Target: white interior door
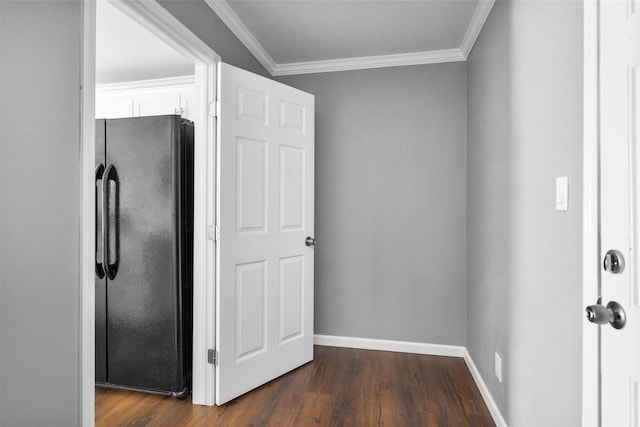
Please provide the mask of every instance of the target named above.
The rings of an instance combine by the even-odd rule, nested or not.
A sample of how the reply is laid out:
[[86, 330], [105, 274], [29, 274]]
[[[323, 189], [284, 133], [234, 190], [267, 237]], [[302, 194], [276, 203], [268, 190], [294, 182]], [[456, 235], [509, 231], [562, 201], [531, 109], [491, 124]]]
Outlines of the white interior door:
[[305, 244], [305, 239], [314, 237], [314, 99], [311, 95], [249, 72], [221, 63], [218, 75], [220, 108], [218, 122], [218, 193], [217, 215], [219, 228], [216, 297], [216, 346], [218, 353], [216, 372], [216, 403], [220, 405], [313, 359], [313, 286], [314, 248]]
[[623, 1], [600, 1], [600, 149], [601, 181], [600, 185], [601, 227], [601, 260], [604, 260], [608, 251], [617, 249], [627, 262], [624, 270], [617, 274], [603, 269], [601, 284], [602, 304], [606, 306], [612, 301], [618, 302], [626, 314], [626, 325], [621, 329], [616, 329], [607, 324], [603, 325], [601, 331], [601, 378], [602, 426], [640, 426], [640, 288], [638, 232], [640, 225], [640, 211], [638, 207], [640, 192], [638, 168], [640, 151], [637, 146], [640, 133], [640, 2], [636, 0]]

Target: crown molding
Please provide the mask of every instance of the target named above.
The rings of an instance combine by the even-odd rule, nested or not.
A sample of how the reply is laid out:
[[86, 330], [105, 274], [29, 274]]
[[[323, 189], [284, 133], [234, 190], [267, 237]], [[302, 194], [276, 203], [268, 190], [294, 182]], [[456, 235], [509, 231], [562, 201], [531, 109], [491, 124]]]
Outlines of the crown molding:
[[225, 0], [205, 0], [205, 2], [220, 18], [229, 28], [232, 32], [254, 56], [263, 66], [272, 76], [276, 66], [275, 62], [253, 35], [247, 28]]
[[122, 0], [107, 0], [108, 2], [169, 46], [177, 51], [186, 55], [189, 59], [206, 64], [220, 61], [220, 56], [207, 44], [194, 34], [174, 16], [165, 9], [156, 1]]
[[398, 54], [315, 61], [277, 64], [265, 50], [228, 4], [228, 0], [204, 0], [209, 7], [213, 10], [272, 76], [276, 76], [343, 71], [377, 68], [465, 61], [470, 53], [489, 14], [496, 0], [479, 0], [462, 42], [460, 48]]
[[304, 74], [354, 70], [415, 65], [464, 61], [466, 58], [459, 48], [443, 50], [388, 55], [361, 57], [319, 61], [314, 61], [280, 64], [276, 64], [274, 71], [271, 75], [276, 76], [298, 74]]
[[96, 84], [96, 93], [103, 95], [125, 91], [135, 91], [149, 89], [156, 89], [160, 88], [169, 89], [178, 89], [191, 88], [195, 87], [195, 75], [190, 75], [188, 76], [182, 76], [165, 78], [141, 80], [136, 81], [100, 84]]
[[470, 53], [484, 25], [495, 2], [495, 0], [479, 0], [462, 42], [460, 49], [466, 59]]

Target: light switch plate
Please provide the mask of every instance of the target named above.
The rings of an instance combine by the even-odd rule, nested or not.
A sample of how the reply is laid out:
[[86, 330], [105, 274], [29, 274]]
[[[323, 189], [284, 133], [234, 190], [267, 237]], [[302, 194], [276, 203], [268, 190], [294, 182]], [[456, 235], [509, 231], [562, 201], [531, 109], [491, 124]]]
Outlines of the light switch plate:
[[568, 211], [568, 202], [569, 192], [568, 177], [556, 177], [556, 210], [561, 211]]
[[502, 382], [502, 359], [496, 351], [495, 355], [494, 364], [494, 368], [495, 374], [499, 382]]

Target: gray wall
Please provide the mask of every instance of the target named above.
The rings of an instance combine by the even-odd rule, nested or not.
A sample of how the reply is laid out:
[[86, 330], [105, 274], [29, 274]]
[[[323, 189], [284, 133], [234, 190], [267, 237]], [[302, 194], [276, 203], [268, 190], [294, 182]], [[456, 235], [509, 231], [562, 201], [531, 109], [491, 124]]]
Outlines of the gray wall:
[[[584, 312], [581, 305], [582, 149], [582, 5], [578, 2], [507, 2], [497, 1], [468, 61], [467, 239], [468, 306], [467, 347], [510, 426], [578, 426], [581, 421], [581, 328]], [[568, 176], [570, 184], [569, 212], [555, 212], [555, 178], [559, 176]], [[494, 377], [494, 351], [503, 356], [503, 384]]]
[[237, 38], [221, 20], [213, 10], [202, 0], [159, 0], [159, 3], [213, 49], [221, 57], [224, 62], [264, 76], [270, 76], [264, 68], [250, 52]]
[[[497, 2], [467, 65], [458, 63], [283, 77], [278, 80], [316, 95], [316, 228], [317, 232], [316, 333], [462, 345], [466, 344], [510, 425], [578, 425], [580, 421], [581, 299], [581, 5], [574, 2]], [[77, 425], [79, 412], [78, 379], [79, 107], [81, 17], [80, 2], [0, 2], [0, 173], [0, 425]], [[205, 40], [226, 62], [262, 74], [266, 72], [203, 2], [162, 2], [163, 6]], [[554, 178], [568, 174], [571, 183], [570, 212], [554, 211]], [[504, 383], [493, 380], [493, 351], [504, 355]], [[465, 151], [466, 122], [468, 127], [468, 155]]]
[[316, 229], [315, 328], [317, 334], [374, 338], [457, 345], [465, 345], [466, 316], [465, 231], [465, 151], [466, 67], [464, 63], [444, 64], [292, 76], [277, 78], [281, 82], [314, 94], [316, 101]]
[[79, 424], [79, 300], [79, 189], [80, 151], [79, 116], [81, 2], [54, 2], [0, 1], [0, 149], [0, 426], [71, 426]]
[[[79, 424], [79, 302], [80, 134], [80, 76], [82, 11], [80, 1], [0, 1], [0, 160], [0, 426], [71, 426]], [[162, 2], [164, 6], [212, 47], [226, 62], [263, 74], [267, 73], [217, 17], [203, 2]]]

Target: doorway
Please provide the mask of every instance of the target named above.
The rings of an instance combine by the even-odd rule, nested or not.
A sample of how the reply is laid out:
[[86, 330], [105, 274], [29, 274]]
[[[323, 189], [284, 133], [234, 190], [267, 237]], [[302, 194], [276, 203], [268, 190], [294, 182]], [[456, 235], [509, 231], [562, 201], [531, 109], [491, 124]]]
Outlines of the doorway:
[[[207, 348], [212, 348], [214, 340], [214, 291], [213, 287], [215, 247], [207, 237], [206, 229], [213, 223], [215, 208], [215, 116], [210, 114], [216, 95], [216, 67], [220, 57], [156, 2], [130, 2], [115, 0], [108, 3], [195, 65], [193, 107], [191, 118], [196, 123], [194, 139], [194, 216], [193, 337], [193, 403], [209, 405], [213, 404], [214, 369], [207, 361]], [[82, 122], [82, 162], [83, 178], [82, 182], [81, 303], [81, 340], [82, 425], [94, 425], [95, 326], [94, 251], [95, 245], [94, 178], [95, 138], [96, 12], [98, 5], [95, 0], [85, 0], [83, 17]]]

